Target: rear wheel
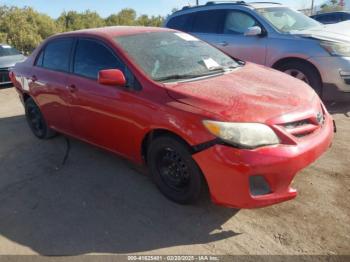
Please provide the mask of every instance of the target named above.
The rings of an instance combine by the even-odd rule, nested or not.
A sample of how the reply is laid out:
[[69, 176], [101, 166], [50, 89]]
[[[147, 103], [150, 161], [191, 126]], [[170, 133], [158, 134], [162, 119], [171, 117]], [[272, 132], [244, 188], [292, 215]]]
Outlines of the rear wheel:
[[277, 67], [277, 69], [302, 81], [303, 81], [312, 87], [318, 95], [322, 96], [322, 81], [316, 68], [315, 68], [311, 65], [310, 64], [299, 61], [289, 61]]
[[27, 121], [30, 128], [35, 136], [40, 139], [48, 139], [54, 137], [56, 134], [56, 132], [49, 128], [39, 108], [36, 104], [32, 98], [28, 98], [25, 102], [25, 112]]
[[149, 166], [153, 180], [159, 189], [166, 197], [175, 202], [182, 204], [189, 204], [195, 202], [198, 200], [204, 187], [204, 183], [200, 169], [192, 158], [190, 151], [185, 143], [177, 139], [170, 136], [164, 136], [155, 139], [150, 145], [147, 156]]

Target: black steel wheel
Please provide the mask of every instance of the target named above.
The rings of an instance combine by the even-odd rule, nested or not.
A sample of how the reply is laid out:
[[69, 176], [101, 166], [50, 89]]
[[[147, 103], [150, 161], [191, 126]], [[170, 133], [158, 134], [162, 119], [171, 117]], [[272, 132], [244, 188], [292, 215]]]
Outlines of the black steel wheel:
[[156, 160], [157, 170], [159, 173], [161, 178], [166, 185], [174, 190], [179, 192], [186, 189], [189, 183], [190, 179], [189, 168], [186, 162], [176, 150], [172, 148], [168, 147], [157, 152]]
[[199, 198], [204, 186], [202, 173], [192, 157], [189, 149], [184, 143], [175, 137], [167, 136], [163, 136], [155, 139], [150, 145], [147, 156], [149, 166], [153, 180], [162, 193], [171, 200], [181, 204], [187, 204], [195, 202]]
[[47, 139], [52, 137], [56, 135], [56, 133], [48, 127], [44, 118], [39, 108], [32, 98], [30, 98], [25, 101], [25, 112], [27, 121], [30, 128], [35, 136], [40, 139]]

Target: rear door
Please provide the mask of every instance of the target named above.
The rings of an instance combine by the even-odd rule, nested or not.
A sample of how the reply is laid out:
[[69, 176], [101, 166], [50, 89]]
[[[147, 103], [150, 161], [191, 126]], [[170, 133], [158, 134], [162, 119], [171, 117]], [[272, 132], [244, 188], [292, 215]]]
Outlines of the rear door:
[[67, 80], [70, 64], [70, 60], [74, 39], [72, 38], [59, 38], [48, 42], [38, 55], [32, 70], [32, 75], [29, 80], [29, 86], [32, 94], [36, 102], [39, 106], [49, 126], [59, 131], [66, 133], [71, 133], [71, 124], [69, 114], [69, 107], [70, 95], [67, 89]]

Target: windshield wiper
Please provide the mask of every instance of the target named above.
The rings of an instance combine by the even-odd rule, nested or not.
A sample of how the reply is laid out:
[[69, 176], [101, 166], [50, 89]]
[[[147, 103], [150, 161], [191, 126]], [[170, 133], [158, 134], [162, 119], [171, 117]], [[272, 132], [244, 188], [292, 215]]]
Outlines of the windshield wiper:
[[163, 77], [156, 78], [153, 80], [163, 82], [163, 81], [174, 80], [181, 80], [197, 78], [209, 76], [217, 74], [222, 72], [223, 73], [231, 71], [231, 70], [237, 68], [233, 66], [223, 67], [225, 66], [218, 66], [220, 67], [216, 67], [205, 73], [201, 74], [176, 74]]
[[175, 75], [171, 75], [163, 77], [156, 78], [153, 80], [157, 81], [164, 82], [162, 81], [172, 80], [189, 79], [199, 77], [198, 75], [192, 74], [173, 74]]
[[238, 67], [232, 66], [220, 66], [216, 67], [210, 68], [210, 72], [216, 71], [220, 71], [227, 72], [232, 70]]

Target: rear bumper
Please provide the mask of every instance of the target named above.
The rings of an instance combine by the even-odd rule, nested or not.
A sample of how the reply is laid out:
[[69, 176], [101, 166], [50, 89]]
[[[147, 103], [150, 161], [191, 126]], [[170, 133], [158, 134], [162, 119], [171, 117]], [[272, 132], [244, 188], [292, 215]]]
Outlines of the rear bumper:
[[[289, 200], [296, 197], [297, 191], [290, 186], [296, 174], [301, 170], [313, 162], [323, 154], [330, 146], [332, 142], [334, 130], [332, 117], [328, 115], [325, 125], [316, 133], [311, 135], [297, 145], [281, 145], [261, 148], [254, 150], [242, 150], [223, 145], [216, 145], [193, 156], [207, 180], [213, 202], [225, 206], [237, 208], [255, 208], [267, 206]], [[250, 189], [249, 178], [252, 176], [261, 176], [265, 178], [271, 190], [267, 195], [253, 196]]]

